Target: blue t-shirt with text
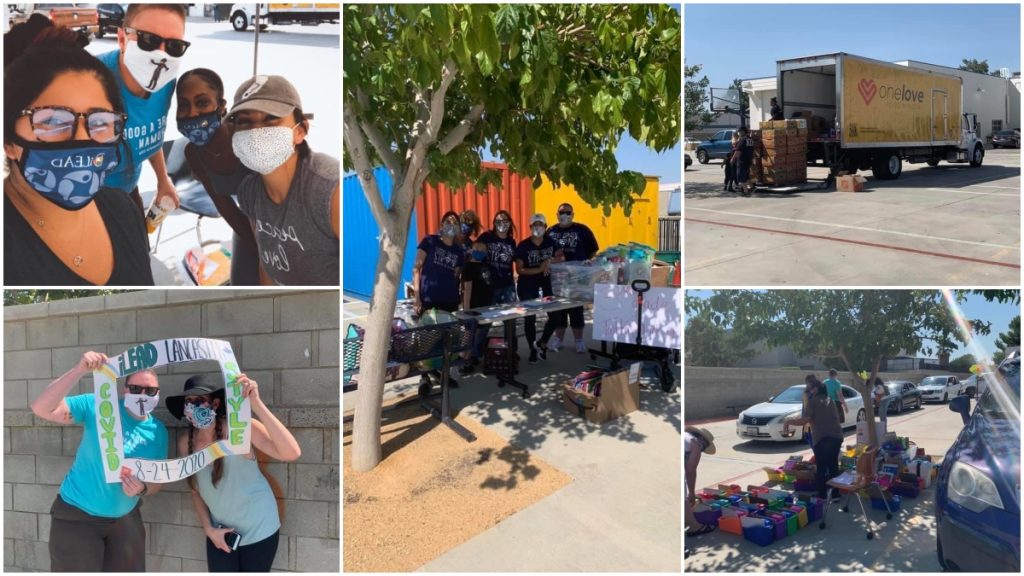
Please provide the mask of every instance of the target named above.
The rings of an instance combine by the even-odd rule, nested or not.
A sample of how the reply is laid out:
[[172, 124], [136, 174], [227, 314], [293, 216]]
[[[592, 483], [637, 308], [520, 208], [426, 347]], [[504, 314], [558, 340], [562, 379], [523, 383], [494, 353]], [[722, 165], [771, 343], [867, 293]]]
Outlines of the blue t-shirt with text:
[[[121, 483], [106, 483], [95, 418], [94, 394], [69, 396], [65, 400], [75, 423], [83, 424], [83, 432], [73, 465], [60, 486], [60, 496], [68, 503], [93, 516], [112, 518], [119, 518], [129, 513], [137, 504], [139, 497], [129, 497], [124, 494]], [[168, 459], [168, 434], [164, 424], [151, 415], [144, 421], [137, 420], [125, 409], [119, 398], [113, 398], [120, 411], [125, 457], [158, 460]]]
[[454, 304], [459, 302], [459, 273], [465, 258], [465, 251], [464, 246], [454, 243], [450, 246], [446, 245], [438, 235], [428, 235], [420, 243], [417, 248], [425, 252], [426, 256], [420, 272], [420, 298], [425, 307], [430, 304]]
[[[539, 245], [534, 243], [532, 238], [528, 238], [519, 243], [516, 249], [515, 255], [515, 259], [522, 262], [524, 268], [539, 268], [545, 260], [550, 260], [554, 255], [557, 246], [553, 239], [549, 236], [545, 235]], [[540, 286], [543, 281], [543, 275], [532, 274], [530, 275], [520, 275], [518, 281], [521, 286]]]
[[131, 158], [122, 158], [117, 167], [107, 175], [103, 185], [130, 193], [136, 187], [141, 174], [142, 164], [163, 146], [169, 109], [175, 90], [176, 80], [170, 82], [157, 92], [147, 93], [147, 97], [139, 97], [129, 92], [122, 75], [119, 63], [120, 50], [99, 54], [97, 58], [113, 72], [118, 84], [128, 117], [124, 132], [124, 138]]
[[548, 229], [547, 233], [554, 241], [557, 246], [564, 251], [566, 261], [580, 261], [590, 259], [598, 250], [598, 244], [591, 230], [585, 224], [573, 223], [566, 228], [556, 224]]
[[492, 230], [482, 234], [476, 241], [486, 245], [488, 254], [487, 263], [492, 271], [492, 282], [495, 289], [513, 286], [513, 264], [516, 248], [516, 242], [511, 237], [499, 238]]

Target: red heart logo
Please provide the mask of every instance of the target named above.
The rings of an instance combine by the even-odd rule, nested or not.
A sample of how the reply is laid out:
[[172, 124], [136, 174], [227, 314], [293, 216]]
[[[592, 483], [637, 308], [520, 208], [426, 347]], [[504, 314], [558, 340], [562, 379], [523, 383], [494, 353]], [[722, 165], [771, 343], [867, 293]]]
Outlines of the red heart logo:
[[877, 88], [873, 80], [867, 79], [861, 79], [858, 85], [858, 90], [867, 105], [869, 105], [873, 99], [877, 91]]

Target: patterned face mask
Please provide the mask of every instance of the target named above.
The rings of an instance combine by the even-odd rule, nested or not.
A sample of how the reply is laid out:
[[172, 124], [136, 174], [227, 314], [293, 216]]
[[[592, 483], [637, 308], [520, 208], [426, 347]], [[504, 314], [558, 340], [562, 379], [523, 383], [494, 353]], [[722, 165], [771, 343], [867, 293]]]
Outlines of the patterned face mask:
[[293, 142], [293, 133], [294, 127], [276, 126], [269, 126], [237, 132], [233, 135], [232, 142], [233, 151], [243, 165], [252, 170], [264, 175], [271, 173], [287, 161], [295, 151], [295, 146]]
[[221, 125], [221, 120], [219, 112], [215, 111], [192, 118], [182, 118], [177, 121], [178, 129], [193, 145], [200, 147], [204, 146], [209, 143], [216, 131]]
[[55, 144], [46, 144], [28, 141], [19, 137], [14, 140], [23, 150], [18, 165], [25, 180], [35, 191], [66, 210], [77, 210], [89, 205], [102, 186], [106, 176], [119, 163], [117, 143], [101, 144], [90, 141], [73, 141]]
[[199, 429], [209, 429], [213, 424], [216, 417], [216, 411], [211, 407], [209, 403], [204, 402], [201, 406], [189, 403], [186, 404], [183, 411], [185, 418], [195, 427]]

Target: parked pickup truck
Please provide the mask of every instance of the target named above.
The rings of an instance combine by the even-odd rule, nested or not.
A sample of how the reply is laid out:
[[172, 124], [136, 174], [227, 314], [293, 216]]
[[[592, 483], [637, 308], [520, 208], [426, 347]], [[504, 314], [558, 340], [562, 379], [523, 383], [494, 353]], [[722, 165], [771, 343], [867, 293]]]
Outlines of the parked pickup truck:
[[91, 37], [99, 33], [99, 16], [94, 4], [10, 4], [8, 8], [9, 19], [8, 26], [11, 27], [16, 24], [26, 21], [32, 14], [38, 13], [48, 17], [57, 26], [61, 26], [87, 34]]

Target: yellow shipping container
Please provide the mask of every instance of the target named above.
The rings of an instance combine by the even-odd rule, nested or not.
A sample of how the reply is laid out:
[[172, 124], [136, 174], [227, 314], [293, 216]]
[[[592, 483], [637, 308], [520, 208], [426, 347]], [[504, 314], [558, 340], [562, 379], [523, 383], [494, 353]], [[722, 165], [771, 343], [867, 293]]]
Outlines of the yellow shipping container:
[[557, 223], [557, 207], [563, 203], [572, 204], [574, 212], [574, 221], [587, 225], [593, 232], [601, 250], [609, 246], [621, 243], [637, 242], [658, 249], [658, 213], [659, 179], [648, 175], [643, 195], [635, 197], [631, 214], [627, 217], [622, 207], [615, 207], [609, 216], [605, 216], [602, 207], [592, 207], [580, 198], [572, 186], [554, 187], [546, 175], [542, 175], [542, 185], [533, 191], [533, 200], [534, 210], [545, 215], [550, 226]]

